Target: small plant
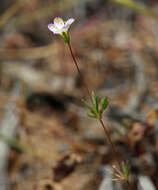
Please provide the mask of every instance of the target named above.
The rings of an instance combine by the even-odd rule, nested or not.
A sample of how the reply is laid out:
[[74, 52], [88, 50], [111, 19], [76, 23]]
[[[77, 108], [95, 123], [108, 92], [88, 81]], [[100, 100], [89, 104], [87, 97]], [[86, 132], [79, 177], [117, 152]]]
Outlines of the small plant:
[[[121, 181], [123, 181], [122, 180], [126, 182], [128, 186], [130, 185], [129, 182], [129, 166], [128, 168], [126, 163], [120, 161], [113, 142], [108, 128], [106, 127], [102, 118], [103, 112], [105, 111], [108, 106], [109, 102], [107, 97], [103, 98], [100, 100], [98, 96], [95, 96], [95, 94], [92, 90], [92, 93], [90, 93], [88, 86], [84, 80], [84, 87], [91, 101], [91, 103], [88, 103], [86, 100], [82, 99], [83, 104], [88, 108], [89, 112], [87, 115], [88, 115], [88, 117], [97, 119], [103, 128], [108, 141], [111, 147], [115, 158], [117, 163], [117, 166], [113, 166], [114, 172], [114, 176], [116, 176], [116, 179], [113, 180]], [[66, 21], [63, 21], [63, 19], [59, 17], [56, 17], [54, 20], [54, 24], [52, 24], [52, 23], [48, 25], [49, 30], [50, 30], [55, 34], [59, 34], [68, 46], [73, 60], [79, 74], [81, 78], [83, 78], [82, 74], [79, 69], [77, 61], [73, 53], [71, 46], [70, 38], [69, 34], [69, 30], [70, 26], [75, 20], [76, 19], [71, 18]]]
[[86, 100], [82, 99], [82, 101], [87, 108], [89, 109], [90, 113], [87, 113], [88, 117], [99, 119], [103, 118], [102, 117], [102, 113], [104, 112], [108, 105], [108, 99], [107, 97], [103, 98], [100, 101], [98, 96], [95, 97], [95, 95], [93, 91], [92, 90], [91, 96], [92, 106], [89, 104], [88, 103]]
[[124, 162], [122, 162], [121, 166], [121, 170], [119, 170], [114, 164], [112, 167], [114, 172], [113, 173], [115, 177], [116, 178], [111, 179], [114, 181], [125, 181], [129, 186], [129, 180], [130, 168], [128, 164]]

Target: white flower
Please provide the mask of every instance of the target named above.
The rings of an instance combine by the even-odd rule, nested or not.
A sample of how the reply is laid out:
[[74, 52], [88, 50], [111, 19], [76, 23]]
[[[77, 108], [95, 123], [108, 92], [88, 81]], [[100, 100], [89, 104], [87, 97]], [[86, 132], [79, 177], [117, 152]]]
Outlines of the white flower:
[[63, 21], [63, 19], [59, 17], [57, 17], [54, 19], [54, 23], [52, 25], [52, 23], [48, 25], [48, 29], [54, 33], [55, 34], [61, 34], [68, 31], [68, 30], [70, 26], [75, 20], [74, 18], [71, 18], [66, 21]]

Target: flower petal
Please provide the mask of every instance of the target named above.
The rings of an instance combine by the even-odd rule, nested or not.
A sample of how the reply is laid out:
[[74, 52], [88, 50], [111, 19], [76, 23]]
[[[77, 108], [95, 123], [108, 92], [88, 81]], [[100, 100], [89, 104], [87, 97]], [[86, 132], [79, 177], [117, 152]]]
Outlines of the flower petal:
[[59, 29], [57, 28], [56, 27], [54, 24], [49, 24], [48, 27], [48, 29], [54, 33], [55, 34], [59, 34], [65, 31], [67, 30], [64, 28]]
[[54, 25], [55, 24], [48, 24], [48, 29], [54, 33], [58, 30], [57, 29]]
[[72, 18], [68, 19], [65, 23], [65, 26], [64, 27], [68, 29], [70, 26], [75, 20], [74, 18]]

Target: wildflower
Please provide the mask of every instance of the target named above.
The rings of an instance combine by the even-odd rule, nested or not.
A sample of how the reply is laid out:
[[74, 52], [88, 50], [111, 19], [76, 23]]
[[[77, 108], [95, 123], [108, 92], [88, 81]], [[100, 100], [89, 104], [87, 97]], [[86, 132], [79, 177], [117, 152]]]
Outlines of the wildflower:
[[54, 19], [54, 23], [52, 25], [52, 23], [48, 25], [48, 29], [54, 33], [54, 34], [58, 34], [62, 36], [62, 37], [66, 43], [69, 43], [70, 40], [68, 32], [71, 25], [75, 20], [76, 19], [71, 18], [66, 21], [63, 21], [63, 19], [59, 17], [57, 17]]

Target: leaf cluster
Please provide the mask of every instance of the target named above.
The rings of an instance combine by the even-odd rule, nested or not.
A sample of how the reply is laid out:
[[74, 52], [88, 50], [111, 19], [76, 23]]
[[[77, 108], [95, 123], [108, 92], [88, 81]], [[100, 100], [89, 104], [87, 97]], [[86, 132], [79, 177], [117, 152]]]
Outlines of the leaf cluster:
[[128, 181], [129, 179], [130, 169], [128, 163], [122, 162], [122, 170], [125, 180]]
[[95, 96], [95, 94], [92, 90], [91, 96], [91, 100], [92, 104], [91, 106], [88, 102], [83, 99], [82, 100], [83, 104], [89, 109], [88, 117], [99, 119], [103, 118], [102, 117], [103, 112], [104, 112], [107, 107], [109, 102], [108, 103], [108, 99], [107, 97], [103, 98], [100, 100], [98, 96]]

